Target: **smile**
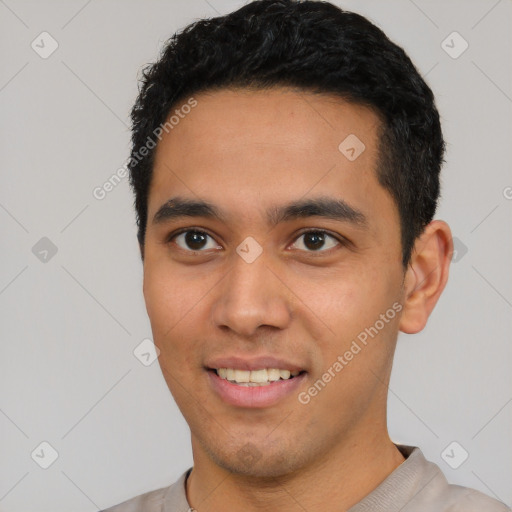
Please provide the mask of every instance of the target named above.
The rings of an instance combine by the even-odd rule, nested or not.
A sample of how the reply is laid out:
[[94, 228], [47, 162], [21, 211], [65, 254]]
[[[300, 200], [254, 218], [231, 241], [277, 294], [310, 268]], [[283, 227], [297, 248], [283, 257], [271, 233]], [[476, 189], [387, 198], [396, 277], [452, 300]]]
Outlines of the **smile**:
[[220, 378], [227, 380], [232, 383], [244, 386], [259, 386], [270, 385], [271, 382], [275, 382], [281, 380], [287, 380], [297, 376], [302, 372], [298, 371], [290, 371], [285, 369], [267, 368], [249, 371], [230, 368], [219, 368], [214, 370]]
[[298, 391], [307, 375], [307, 371], [293, 371], [273, 368], [253, 370], [249, 371], [230, 368], [220, 368], [218, 369], [210, 369], [206, 372], [209, 379], [209, 384], [213, 392], [226, 404], [237, 407], [250, 408], [266, 408], [277, 404], [286, 398], [295, 397]]

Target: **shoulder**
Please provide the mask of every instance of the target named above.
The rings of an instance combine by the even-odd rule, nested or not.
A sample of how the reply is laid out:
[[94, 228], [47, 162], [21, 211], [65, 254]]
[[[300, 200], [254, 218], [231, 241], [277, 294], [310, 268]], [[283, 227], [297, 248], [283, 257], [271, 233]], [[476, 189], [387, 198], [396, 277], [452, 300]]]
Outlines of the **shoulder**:
[[169, 487], [154, 490], [135, 497], [119, 504], [104, 510], [101, 512], [138, 512], [142, 511], [149, 512], [159, 512], [163, 510], [163, 506], [164, 498]]
[[437, 465], [427, 460], [419, 449], [415, 447], [408, 447], [409, 463], [404, 463], [403, 467], [418, 476], [413, 487], [413, 494], [402, 512], [512, 512], [505, 504], [476, 490], [458, 485], [450, 484], [443, 473]]
[[443, 493], [443, 504], [444, 508], [440, 509], [446, 512], [511, 512], [511, 509], [503, 503], [480, 492], [472, 489], [456, 485], [452, 485], [448, 484]]
[[154, 490], [137, 496], [131, 499], [104, 510], [101, 512], [168, 512], [177, 511], [184, 512], [189, 510], [189, 506], [187, 502], [185, 484], [186, 480], [193, 467], [189, 467], [172, 485]]
[[102, 511], [103, 512], [167, 512], [178, 511], [182, 512], [190, 510], [187, 502], [185, 486], [186, 479], [192, 468], [188, 468], [171, 486], [161, 488], [142, 494]]

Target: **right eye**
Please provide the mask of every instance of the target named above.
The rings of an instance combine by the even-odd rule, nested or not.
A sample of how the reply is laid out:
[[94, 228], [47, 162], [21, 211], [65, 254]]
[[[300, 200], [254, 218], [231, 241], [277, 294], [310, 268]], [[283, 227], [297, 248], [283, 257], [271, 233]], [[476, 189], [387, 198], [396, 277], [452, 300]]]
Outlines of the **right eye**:
[[[212, 249], [221, 248], [208, 233], [199, 230], [191, 229], [186, 229], [172, 235], [168, 239], [168, 243], [174, 241], [178, 246], [186, 251], [193, 252], [204, 252], [205, 250]], [[207, 246], [209, 242], [211, 246]]]

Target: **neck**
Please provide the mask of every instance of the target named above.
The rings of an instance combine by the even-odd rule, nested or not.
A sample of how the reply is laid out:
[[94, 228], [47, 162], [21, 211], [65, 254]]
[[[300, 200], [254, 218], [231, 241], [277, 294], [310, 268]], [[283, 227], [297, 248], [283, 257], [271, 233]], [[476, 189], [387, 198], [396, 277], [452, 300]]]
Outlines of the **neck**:
[[247, 512], [255, 512], [273, 510], [284, 512], [296, 511], [298, 508], [310, 512], [325, 512], [346, 510], [356, 504], [373, 490], [405, 460], [403, 456], [389, 438], [387, 431], [377, 436], [374, 431], [363, 432], [359, 431], [358, 439], [346, 439], [328, 453], [314, 462], [291, 473], [274, 478], [263, 479], [229, 472], [214, 463], [193, 438], [192, 443], [194, 451], [194, 467], [186, 483], [186, 490], [189, 503], [198, 512], [206, 512], [222, 510], [243, 510]]

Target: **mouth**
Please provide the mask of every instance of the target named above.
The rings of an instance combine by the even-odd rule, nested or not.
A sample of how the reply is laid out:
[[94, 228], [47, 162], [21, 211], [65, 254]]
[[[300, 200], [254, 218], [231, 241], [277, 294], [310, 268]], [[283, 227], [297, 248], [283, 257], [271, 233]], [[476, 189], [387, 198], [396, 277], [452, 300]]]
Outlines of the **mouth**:
[[207, 370], [215, 373], [218, 377], [236, 385], [248, 387], [266, 386], [279, 381], [290, 380], [306, 372], [304, 370], [299, 370], [291, 371], [286, 369], [272, 368], [263, 368], [255, 370], [245, 370], [230, 368], [211, 368]]
[[274, 405], [294, 393], [306, 377], [307, 372], [303, 370], [293, 370], [274, 368], [262, 368], [254, 370], [244, 370], [233, 368], [207, 368], [210, 384], [214, 392], [227, 404], [239, 407], [254, 408], [262, 408]]

